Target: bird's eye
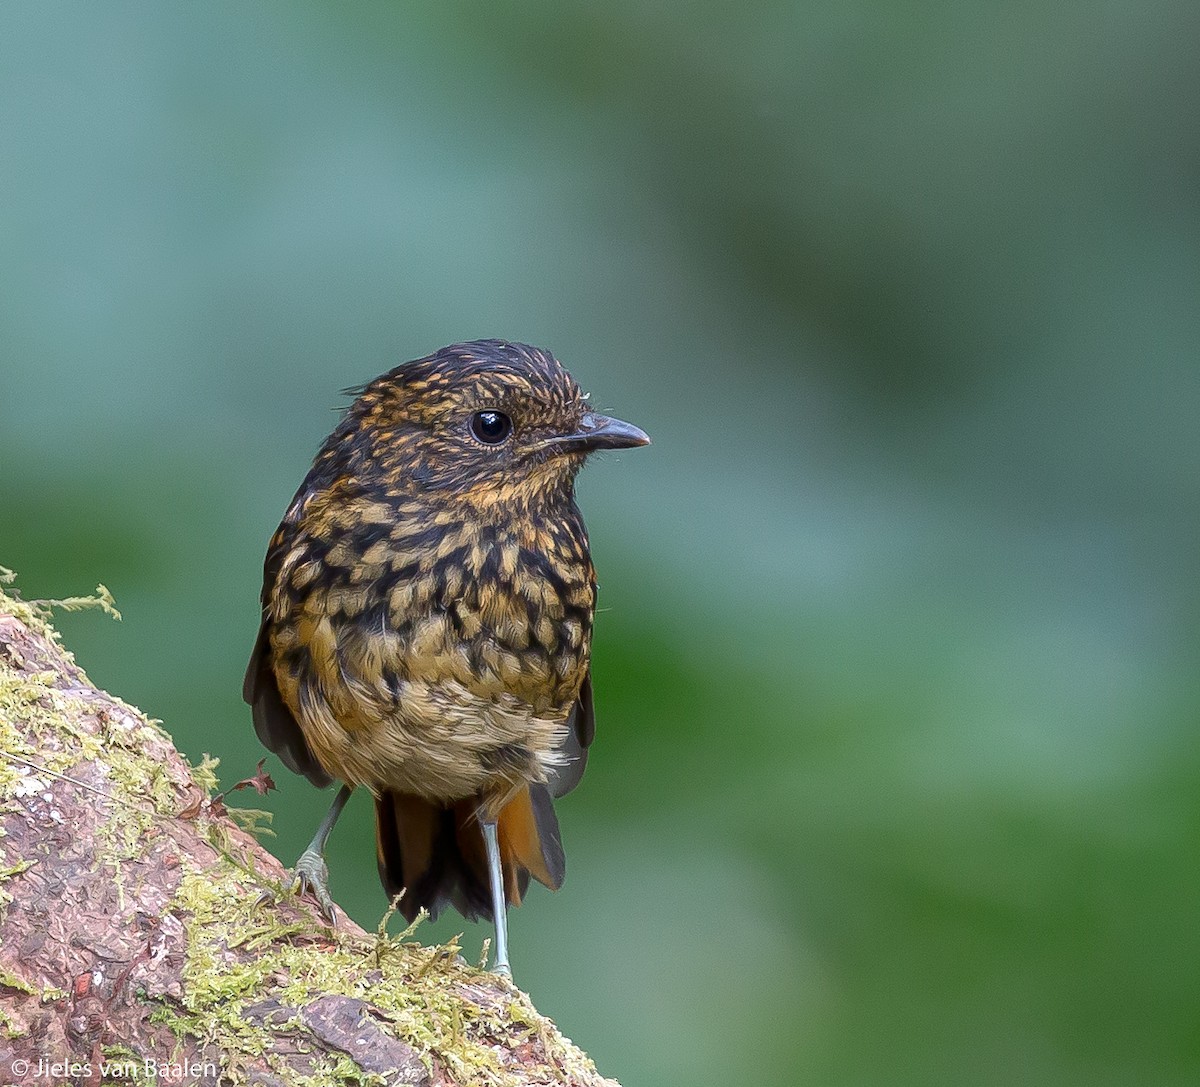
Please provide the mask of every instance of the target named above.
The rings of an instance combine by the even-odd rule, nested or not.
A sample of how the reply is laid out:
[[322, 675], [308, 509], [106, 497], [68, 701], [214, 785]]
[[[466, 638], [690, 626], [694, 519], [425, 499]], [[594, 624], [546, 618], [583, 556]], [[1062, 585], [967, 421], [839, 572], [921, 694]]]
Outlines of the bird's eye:
[[484, 410], [473, 414], [470, 421], [470, 429], [473, 436], [482, 442], [493, 445], [498, 444], [506, 440], [512, 432], [513, 427], [511, 418], [504, 413], [492, 410]]

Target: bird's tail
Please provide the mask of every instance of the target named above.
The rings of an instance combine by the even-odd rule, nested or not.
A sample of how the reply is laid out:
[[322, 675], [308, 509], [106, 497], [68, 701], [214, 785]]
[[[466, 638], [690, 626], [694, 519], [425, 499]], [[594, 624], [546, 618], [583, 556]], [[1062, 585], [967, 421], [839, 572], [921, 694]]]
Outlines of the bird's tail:
[[[469, 919], [493, 917], [485, 849], [478, 815], [479, 801], [469, 800], [445, 807], [409, 794], [385, 791], [376, 800], [377, 855], [381, 882], [390, 898], [404, 890], [399, 909], [410, 922], [423, 906], [434, 917], [447, 902]], [[532, 783], [513, 794], [497, 815], [497, 833], [506, 898], [510, 904], [519, 906], [531, 876], [552, 889], [560, 887], [566, 871], [560, 833], [548, 788]]]

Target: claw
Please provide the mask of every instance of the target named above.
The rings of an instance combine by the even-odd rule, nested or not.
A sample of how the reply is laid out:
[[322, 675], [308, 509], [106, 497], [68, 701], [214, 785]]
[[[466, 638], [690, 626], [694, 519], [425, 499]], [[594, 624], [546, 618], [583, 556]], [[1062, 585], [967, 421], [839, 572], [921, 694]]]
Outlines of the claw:
[[336, 925], [337, 909], [328, 891], [328, 867], [322, 855], [310, 849], [305, 851], [297, 861], [294, 869], [295, 879], [299, 886], [299, 895], [309, 894], [316, 899], [322, 913], [331, 925]]

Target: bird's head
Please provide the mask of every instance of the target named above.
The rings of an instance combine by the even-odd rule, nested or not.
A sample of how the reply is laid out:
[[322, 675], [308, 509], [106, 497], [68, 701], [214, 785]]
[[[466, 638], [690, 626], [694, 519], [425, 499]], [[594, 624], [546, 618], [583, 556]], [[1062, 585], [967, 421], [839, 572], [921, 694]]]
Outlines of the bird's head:
[[361, 389], [340, 430], [358, 452], [359, 470], [377, 476], [372, 481], [397, 494], [435, 493], [444, 500], [465, 502], [481, 511], [514, 503], [528, 505], [552, 494], [570, 495], [575, 475], [591, 451], [648, 445], [649, 437], [633, 425], [593, 412], [576, 382], [550, 353], [522, 344], [492, 339], [454, 345], [385, 373]]

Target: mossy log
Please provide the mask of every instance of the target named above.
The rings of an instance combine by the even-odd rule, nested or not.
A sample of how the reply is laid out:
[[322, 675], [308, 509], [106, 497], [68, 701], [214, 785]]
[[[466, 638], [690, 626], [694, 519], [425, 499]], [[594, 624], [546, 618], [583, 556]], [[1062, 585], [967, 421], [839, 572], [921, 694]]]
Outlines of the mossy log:
[[37, 1084], [124, 1082], [222, 1084], [522, 1084], [613, 1085], [509, 982], [463, 964], [454, 945], [430, 948], [401, 937], [365, 932], [342, 915], [333, 929], [306, 903], [287, 893], [285, 869], [214, 800], [211, 768], [189, 766], [158, 723], [94, 686], [59, 643], [45, 608], [0, 590], [0, 924], [0, 1083]]

